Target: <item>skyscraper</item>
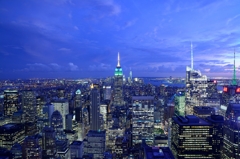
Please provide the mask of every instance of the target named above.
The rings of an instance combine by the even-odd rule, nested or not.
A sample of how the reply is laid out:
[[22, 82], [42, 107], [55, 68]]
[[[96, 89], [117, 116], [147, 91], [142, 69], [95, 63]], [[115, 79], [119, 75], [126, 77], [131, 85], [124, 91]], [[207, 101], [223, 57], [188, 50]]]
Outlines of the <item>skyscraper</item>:
[[100, 130], [101, 126], [100, 115], [100, 93], [98, 87], [98, 85], [94, 85], [92, 91], [91, 89], [90, 98], [90, 130], [96, 130], [94, 131]]
[[154, 125], [154, 97], [152, 96], [133, 96], [132, 99], [132, 109], [133, 113], [132, 120], [132, 142], [134, 146], [138, 145], [139, 146], [142, 142], [144, 139], [149, 146], [153, 145], [154, 139], [153, 129]]
[[202, 73], [198, 70], [194, 70], [193, 67], [193, 59], [192, 42], [191, 45], [191, 68], [187, 66], [186, 69], [186, 88], [185, 99], [186, 103], [185, 110], [186, 115], [194, 114], [193, 113], [193, 107], [196, 106], [205, 106], [204, 99], [206, 99], [207, 95], [206, 91], [207, 89], [207, 76], [200, 74]]
[[240, 143], [240, 138], [239, 134], [240, 130], [240, 104], [238, 103], [230, 103], [227, 108], [226, 113], [226, 115], [224, 125], [224, 131], [223, 148], [222, 155], [221, 157], [225, 159], [239, 158], [240, 156], [240, 147], [239, 149]]
[[42, 147], [43, 151], [42, 152], [43, 158], [54, 158], [56, 154], [56, 145], [55, 132], [53, 128], [51, 127], [44, 127], [42, 137], [43, 135], [42, 142]]
[[94, 131], [90, 130], [87, 135], [86, 138], [86, 140], [84, 140], [84, 155], [93, 155], [93, 157], [94, 159], [98, 159], [103, 158], [103, 156], [105, 149], [105, 140], [106, 132], [104, 131]]
[[36, 120], [37, 116], [36, 117], [37, 112], [36, 107], [36, 96], [34, 91], [31, 90], [27, 90], [22, 92], [22, 107], [24, 115], [24, 121], [33, 122]]
[[120, 65], [120, 57], [118, 52], [118, 63], [116, 68], [115, 69], [114, 85], [114, 92], [113, 105], [114, 107], [118, 106], [122, 106], [124, 105], [123, 94], [123, 71]]
[[27, 136], [24, 141], [23, 146], [23, 158], [28, 159], [33, 159], [31, 158], [38, 159], [42, 159], [42, 150], [40, 146], [39, 140], [37, 136]]
[[57, 99], [59, 100], [55, 100], [51, 103], [54, 105], [54, 110], [58, 110], [60, 113], [63, 119], [63, 129], [66, 129], [66, 119], [65, 117], [68, 113], [69, 115], [69, 104], [67, 99]]
[[20, 109], [20, 107], [18, 101], [18, 99], [19, 95], [18, 90], [5, 90], [4, 93], [4, 116], [12, 116], [14, 112], [18, 112], [16, 111]]
[[55, 111], [54, 111], [51, 117], [51, 127], [55, 130], [56, 138], [58, 139], [62, 139], [63, 129], [63, 118], [58, 110], [57, 110]]
[[208, 121], [206, 121], [193, 115], [188, 115], [185, 117], [181, 116], [175, 117], [173, 117], [172, 127], [171, 140], [171, 148], [174, 155], [176, 159], [197, 158], [207, 158], [218, 159], [220, 156], [220, 146], [222, 142], [222, 134], [223, 136], [222, 129], [222, 125], [224, 121], [222, 116], [216, 115], [215, 115], [208, 117]]

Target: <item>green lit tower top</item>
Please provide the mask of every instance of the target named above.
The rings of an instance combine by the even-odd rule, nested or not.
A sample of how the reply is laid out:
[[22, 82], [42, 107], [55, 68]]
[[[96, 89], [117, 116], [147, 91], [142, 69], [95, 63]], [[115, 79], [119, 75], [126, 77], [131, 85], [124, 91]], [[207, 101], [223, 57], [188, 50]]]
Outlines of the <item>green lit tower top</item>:
[[115, 69], [115, 76], [123, 76], [123, 72], [121, 67], [120, 64], [120, 57], [118, 52], [118, 63], [116, 68]]
[[233, 74], [232, 85], [237, 85], [236, 77], [236, 73], [235, 62], [235, 48], [234, 51], [234, 70]]

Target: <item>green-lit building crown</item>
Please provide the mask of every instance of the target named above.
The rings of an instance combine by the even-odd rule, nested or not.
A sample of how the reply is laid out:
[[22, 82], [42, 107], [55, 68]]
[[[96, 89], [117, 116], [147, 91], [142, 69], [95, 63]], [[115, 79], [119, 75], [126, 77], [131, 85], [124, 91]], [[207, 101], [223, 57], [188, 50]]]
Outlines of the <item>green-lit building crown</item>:
[[122, 67], [121, 69], [120, 62], [120, 57], [118, 52], [118, 63], [116, 68], [115, 69], [115, 76], [122, 76], [123, 74]]
[[122, 76], [123, 74], [122, 68], [120, 67], [116, 67], [115, 70], [115, 76]]

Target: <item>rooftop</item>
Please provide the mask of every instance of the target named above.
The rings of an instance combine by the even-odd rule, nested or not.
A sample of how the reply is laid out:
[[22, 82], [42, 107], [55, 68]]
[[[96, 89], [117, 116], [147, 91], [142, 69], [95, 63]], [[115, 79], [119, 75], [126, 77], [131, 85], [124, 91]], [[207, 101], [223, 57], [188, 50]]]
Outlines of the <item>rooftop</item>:
[[133, 95], [132, 100], [154, 100], [154, 96], [134, 96]]
[[184, 116], [173, 117], [173, 119], [172, 117], [173, 121], [179, 125], [186, 126], [208, 126], [212, 125], [208, 122], [194, 115], [188, 115], [184, 117]]

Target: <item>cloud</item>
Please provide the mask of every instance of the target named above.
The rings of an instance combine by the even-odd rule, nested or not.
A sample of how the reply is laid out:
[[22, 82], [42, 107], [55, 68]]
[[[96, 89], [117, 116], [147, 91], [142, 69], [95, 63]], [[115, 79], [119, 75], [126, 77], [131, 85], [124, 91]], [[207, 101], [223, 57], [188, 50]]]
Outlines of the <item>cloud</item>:
[[75, 31], [76, 30], [79, 30], [77, 26], [74, 26]]
[[72, 18], [72, 14], [70, 13], [69, 12], [68, 16], [71, 20]]
[[231, 22], [239, 17], [240, 17], [240, 14], [237, 15], [236, 15], [233, 17], [228, 19], [226, 24], [229, 25], [230, 22], [231, 24]]
[[71, 49], [65, 48], [61, 48], [57, 50], [62, 51], [68, 52], [72, 50]]
[[93, 0], [89, 1], [76, 1], [76, 4], [82, 8], [82, 9], [87, 10], [87, 15], [86, 15], [88, 19], [93, 20], [98, 20], [108, 16], [116, 16], [120, 14], [121, 12], [121, 6], [113, 2], [113, 0]]
[[71, 62], [67, 65], [69, 65], [69, 70], [72, 71], [78, 71], [79, 70], [78, 66], [74, 64]]
[[49, 71], [52, 69], [50, 67], [44, 64], [40, 63], [36, 63], [32, 64], [27, 64], [27, 68], [24, 69], [24, 71]]
[[100, 63], [99, 65], [91, 65], [89, 66], [89, 70], [94, 71], [100, 71], [109, 70], [113, 70], [112, 66], [104, 63]]
[[50, 65], [53, 70], [58, 70], [62, 69], [62, 66], [61, 66], [56, 63], [51, 63]]

